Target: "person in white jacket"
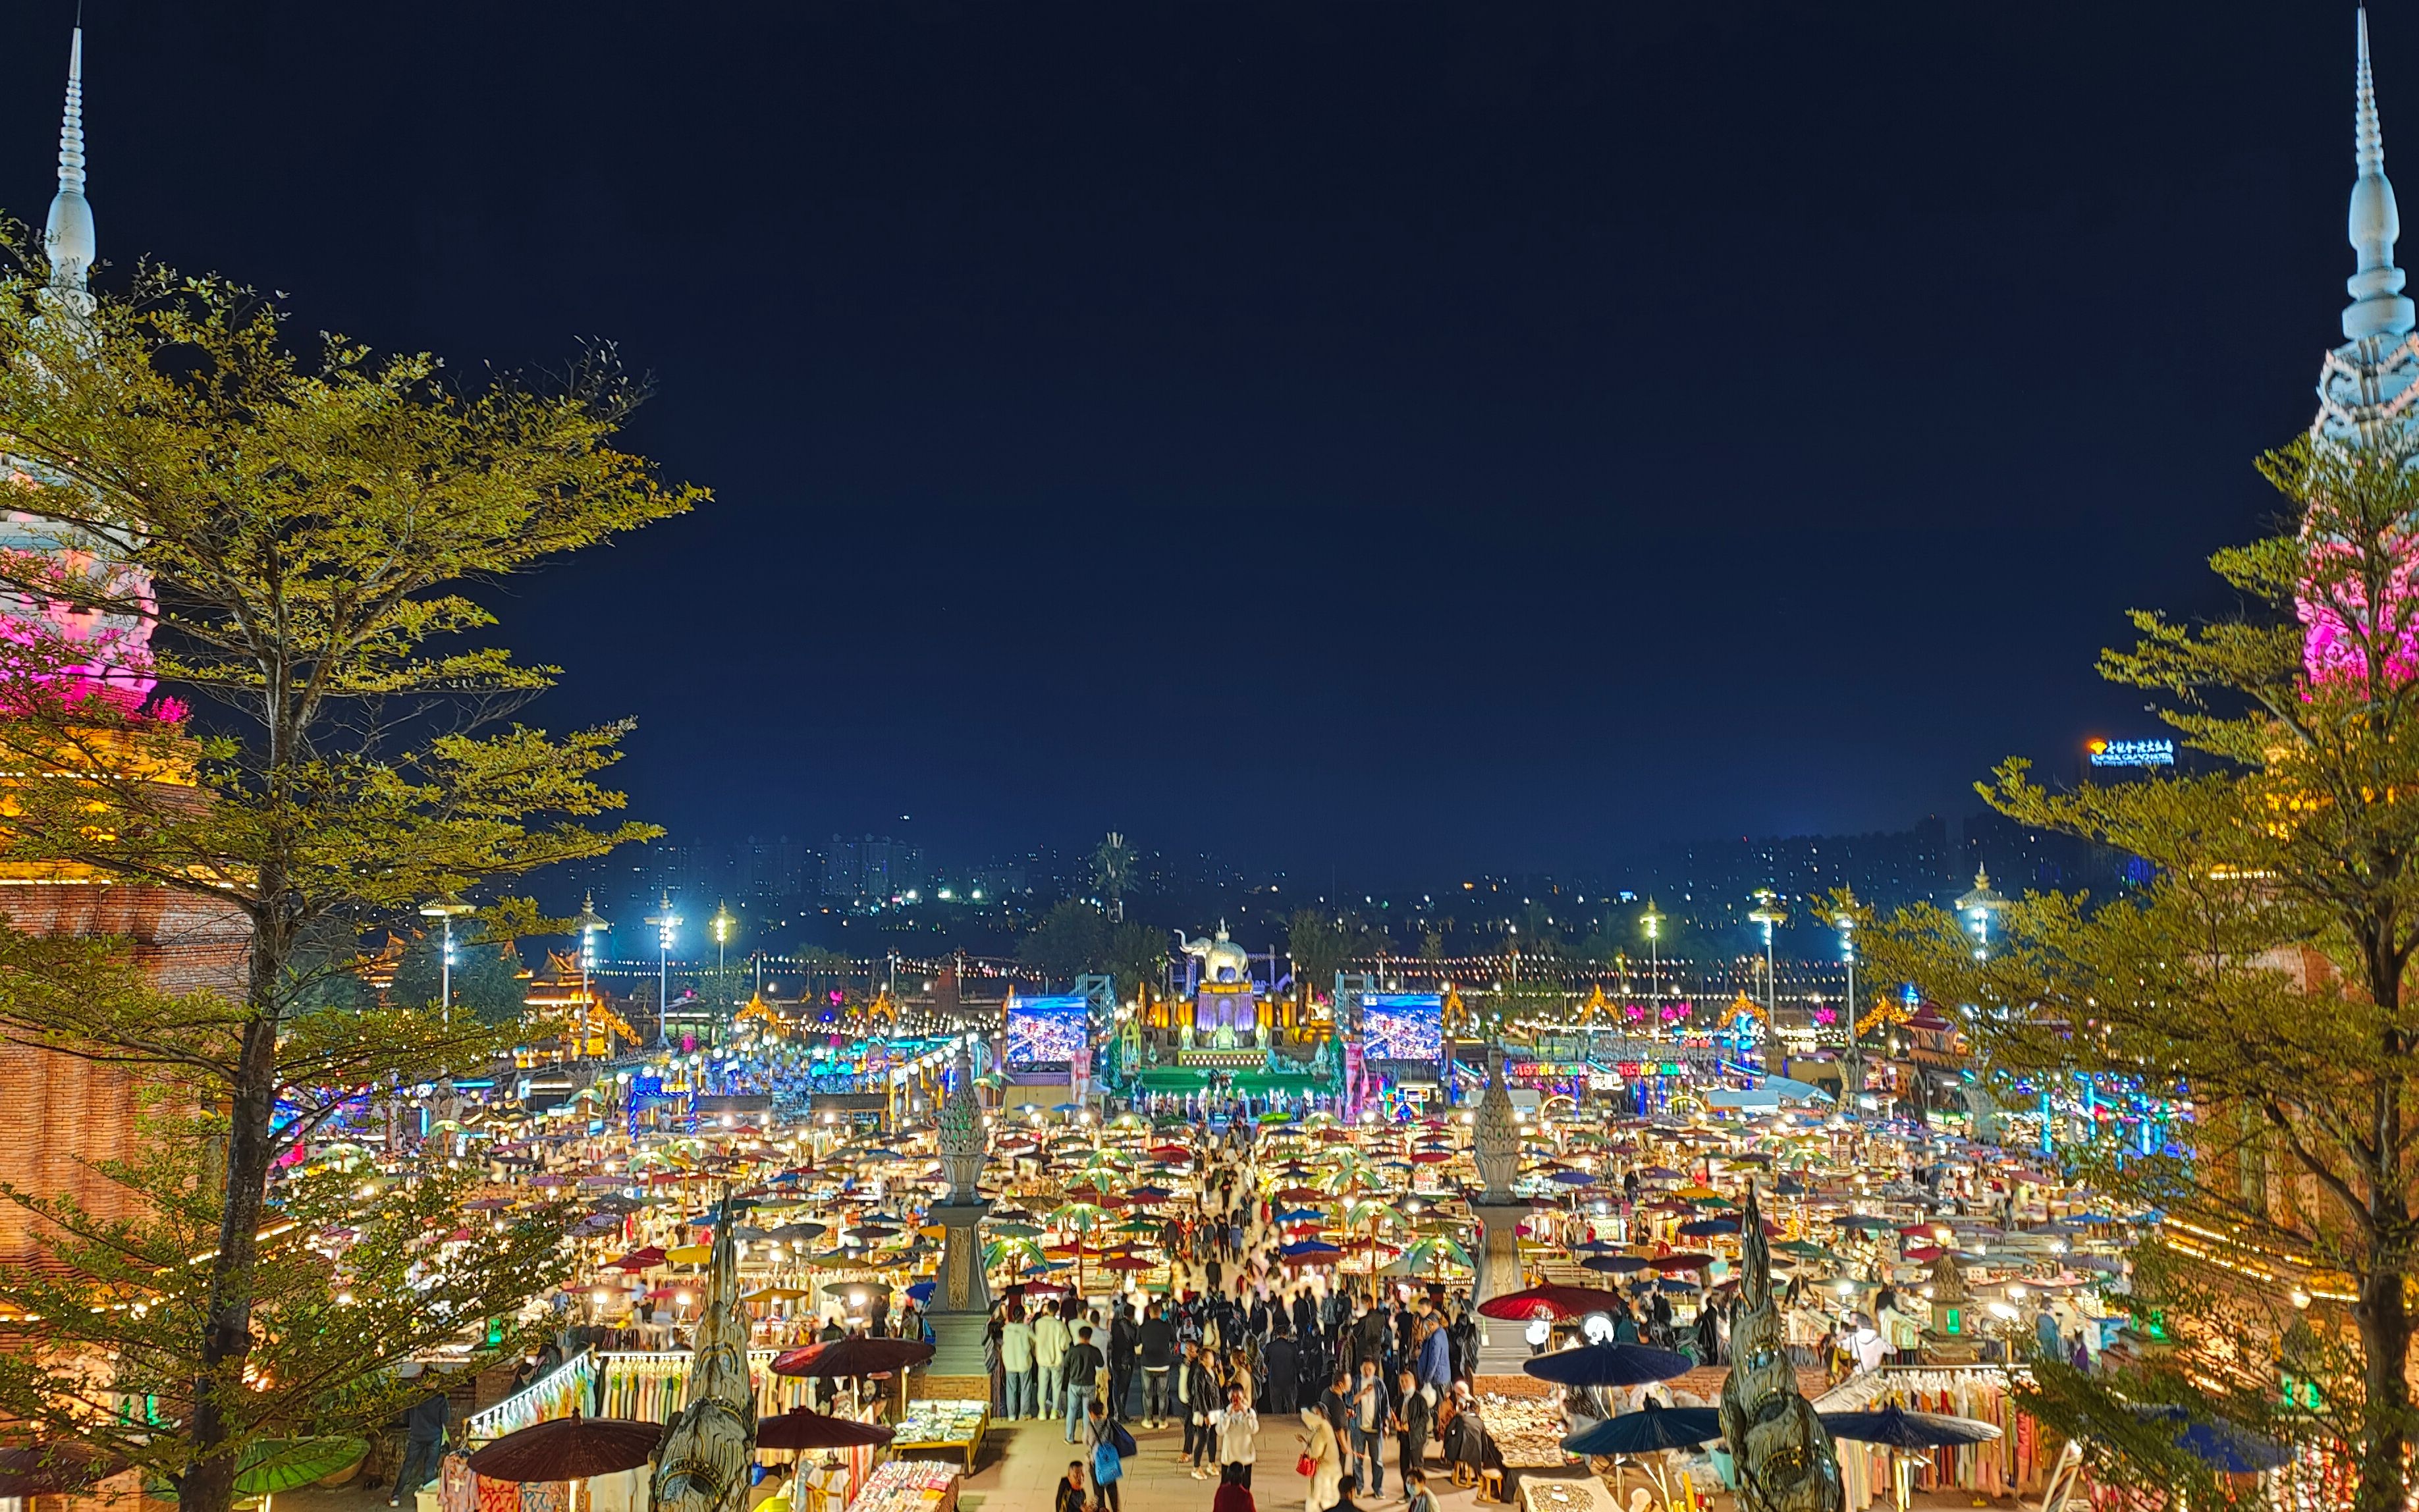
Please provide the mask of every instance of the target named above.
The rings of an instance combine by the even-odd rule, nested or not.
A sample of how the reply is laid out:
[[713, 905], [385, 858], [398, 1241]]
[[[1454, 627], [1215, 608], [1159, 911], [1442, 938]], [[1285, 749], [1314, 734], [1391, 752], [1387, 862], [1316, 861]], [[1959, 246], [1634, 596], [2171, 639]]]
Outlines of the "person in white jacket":
[[1221, 1484], [1235, 1484], [1250, 1489], [1256, 1453], [1256, 1437], [1259, 1424], [1245, 1388], [1238, 1385], [1229, 1388], [1228, 1406], [1210, 1413], [1210, 1426], [1215, 1433], [1222, 1472]]
[[1305, 1431], [1298, 1436], [1313, 1467], [1305, 1502], [1305, 1512], [1325, 1512], [1338, 1501], [1342, 1473], [1342, 1460], [1333, 1426], [1318, 1407], [1304, 1408], [1301, 1414]]
[[1071, 1332], [1057, 1304], [1044, 1304], [1032, 1327], [1032, 1349], [1039, 1378], [1040, 1415], [1043, 1420], [1056, 1420], [1062, 1413], [1063, 1406], [1061, 1375], [1064, 1358], [1072, 1342]]

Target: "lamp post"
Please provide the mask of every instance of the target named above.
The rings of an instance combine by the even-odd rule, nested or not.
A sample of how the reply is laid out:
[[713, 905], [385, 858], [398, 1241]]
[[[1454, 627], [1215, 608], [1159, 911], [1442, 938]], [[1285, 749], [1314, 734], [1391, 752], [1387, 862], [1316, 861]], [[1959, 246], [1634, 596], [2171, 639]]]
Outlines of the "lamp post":
[[592, 973], [598, 963], [596, 936], [611, 928], [594, 910], [592, 892], [584, 898], [582, 912], [572, 920], [579, 937], [579, 955], [581, 977], [581, 992], [578, 1021], [578, 1056], [584, 1057], [588, 1047], [587, 1012], [590, 1001]]
[[[728, 914], [727, 903], [718, 903], [716, 912], [709, 923], [717, 949], [716, 989], [718, 995], [727, 991], [727, 945], [735, 928], [735, 920]], [[716, 1005], [716, 1017], [714, 1027], [717, 1043], [721, 1037], [721, 1011], [731, 1006], [727, 1000]]]
[[1641, 921], [1650, 946], [1650, 1014], [1649, 1034], [1660, 1033], [1659, 1000], [1659, 928], [1663, 919], [1651, 898]]
[[1754, 895], [1759, 906], [1747, 917], [1762, 926], [1766, 968], [1765, 1001], [1767, 1025], [1772, 1021], [1777, 1010], [1774, 972], [1774, 930], [1777, 925], [1787, 921], [1787, 914], [1780, 908], [1777, 894], [1770, 888], [1757, 889]]
[[441, 921], [442, 932], [440, 964], [440, 1011], [442, 1022], [450, 1026], [451, 973], [455, 959], [454, 918], [472, 914], [476, 910], [455, 892], [449, 891], [419, 908], [419, 916]]
[[[1856, 977], [1857, 959], [1854, 941], [1856, 919], [1852, 907], [1843, 907], [1834, 917], [1833, 922], [1840, 933], [1841, 959], [1846, 969], [1846, 1042], [1843, 1059], [1843, 1102], [1862, 1091], [1862, 1071], [1857, 1031], [1858, 1014]], [[1852, 892], [1847, 899], [1853, 904]]]
[[675, 932], [685, 920], [671, 910], [668, 889], [661, 894], [658, 915], [647, 917], [644, 921], [657, 929], [659, 950], [659, 994], [658, 1011], [662, 1036], [669, 1041], [669, 949]]

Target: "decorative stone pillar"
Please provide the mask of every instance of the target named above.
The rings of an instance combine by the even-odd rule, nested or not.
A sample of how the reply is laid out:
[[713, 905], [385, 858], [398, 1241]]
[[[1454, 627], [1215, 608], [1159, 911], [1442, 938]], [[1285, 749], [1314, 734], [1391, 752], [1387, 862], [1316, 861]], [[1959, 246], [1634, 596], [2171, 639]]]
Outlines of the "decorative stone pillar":
[[[1473, 1158], [1483, 1189], [1471, 1201], [1471, 1213], [1481, 1226], [1480, 1246], [1475, 1258], [1474, 1298], [1480, 1304], [1522, 1288], [1524, 1282], [1518, 1243], [1518, 1226], [1531, 1214], [1529, 1204], [1514, 1197], [1510, 1189], [1518, 1168], [1520, 1133], [1503, 1076], [1503, 1058], [1500, 1044], [1489, 1044], [1487, 1082], [1473, 1119]], [[1480, 1317], [1479, 1375], [1517, 1374], [1529, 1353], [1521, 1323]]]
[[938, 1114], [940, 1156], [948, 1194], [930, 1210], [930, 1220], [944, 1228], [941, 1261], [928, 1318], [934, 1331], [936, 1352], [927, 1370], [932, 1376], [987, 1377], [981, 1349], [991, 1304], [978, 1224], [988, 1206], [979, 1194], [978, 1178], [986, 1154], [980, 1107], [965, 1041], [961, 1041], [954, 1068], [952, 1088]]

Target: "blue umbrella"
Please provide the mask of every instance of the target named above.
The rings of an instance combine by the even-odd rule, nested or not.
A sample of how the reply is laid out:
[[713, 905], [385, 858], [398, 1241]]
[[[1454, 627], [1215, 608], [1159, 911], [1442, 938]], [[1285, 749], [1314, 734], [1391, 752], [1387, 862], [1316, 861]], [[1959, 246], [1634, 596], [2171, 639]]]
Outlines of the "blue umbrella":
[[1558, 1183], [1575, 1186], [1594, 1184], [1597, 1179], [1590, 1174], [1579, 1171], [1561, 1171], [1552, 1173], [1550, 1180]]
[[1741, 1227], [1737, 1219], [1725, 1217], [1710, 1217], [1692, 1221], [1680, 1227], [1678, 1232], [1685, 1237], [1706, 1237], [1740, 1234]]
[[1687, 1293], [1699, 1289], [1695, 1282], [1670, 1278], [1662, 1278], [1656, 1283], [1656, 1289], [1668, 1293]]
[[2289, 1449], [2232, 1425], [2207, 1421], [2188, 1421], [2184, 1408], [2143, 1403], [2134, 1410], [2147, 1419], [2169, 1421], [2180, 1426], [2174, 1439], [2178, 1446], [2225, 1474], [2250, 1474], [2277, 1468], [2291, 1458]]
[[1691, 1370], [1694, 1363], [1685, 1354], [1631, 1344], [1597, 1344], [1535, 1356], [1525, 1362], [1523, 1368], [1530, 1375], [1557, 1384], [1622, 1386], [1641, 1384], [1672, 1379]]
[[1301, 1222], [1319, 1222], [1324, 1221], [1325, 1214], [1319, 1211], [1303, 1208], [1297, 1208], [1277, 1214], [1273, 1221], [1282, 1224]]
[[1581, 1262], [1582, 1268], [1602, 1273], [1627, 1273], [1644, 1268], [1647, 1262], [1641, 1257], [1620, 1255], [1595, 1255]]
[[1707, 1408], [1664, 1408], [1650, 1398], [1641, 1411], [1601, 1421], [1562, 1441], [1564, 1451], [1582, 1456], [1634, 1456], [1672, 1449], [1688, 1448], [1723, 1436], [1718, 1410]]
[[1875, 1215], [1851, 1214], [1833, 1219], [1835, 1226], [1845, 1228], [1873, 1231], [1892, 1231], [1898, 1227], [1892, 1220]]
[[1893, 1405], [1872, 1412], [1819, 1413], [1818, 1417], [1833, 1437], [1886, 1444], [1903, 1449], [1920, 1450], [1995, 1440], [2001, 1436], [1997, 1427], [1971, 1419], [1924, 1412], [1908, 1412]]
[[1337, 1246], [1315, 1239], [1283, 1246], [1279, 1253], [1284, 1258], [1292, 1259], [1314, 1257], [1327, 1257], [1340, 1255], [1343, 1251]]
[[1615, 1251], [1618, 1246], [1600, 1240], [1591, 1239], [1571, 1247], [1578, 1252], [1591, 1254], [1604, 1254]]
[[925, 1281], [910, 1286], [905, 1292], [912, 1301], [920, 1305], [929, 1303], [936, 1288], [937, 1283], [933, 1281]]

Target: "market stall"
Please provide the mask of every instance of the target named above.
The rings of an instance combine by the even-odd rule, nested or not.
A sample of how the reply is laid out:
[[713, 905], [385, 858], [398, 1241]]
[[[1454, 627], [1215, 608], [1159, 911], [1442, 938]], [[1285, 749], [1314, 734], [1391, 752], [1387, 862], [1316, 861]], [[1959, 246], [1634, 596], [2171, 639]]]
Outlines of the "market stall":
[[848, 1512], [957, 1512], [960, 1472], [946, 1465], [929, 1461], [893, 1459], [878, 1467], [848, 1507]]
[[900, 1422], [896, 1425], [891, 1447], [896, 1454], [944, 1453], [962, 1456], [969, 1473], [977, 1465], [990, 1423], [990, 1403], [982, 1400], [924, 1399], [909, 1399]]

